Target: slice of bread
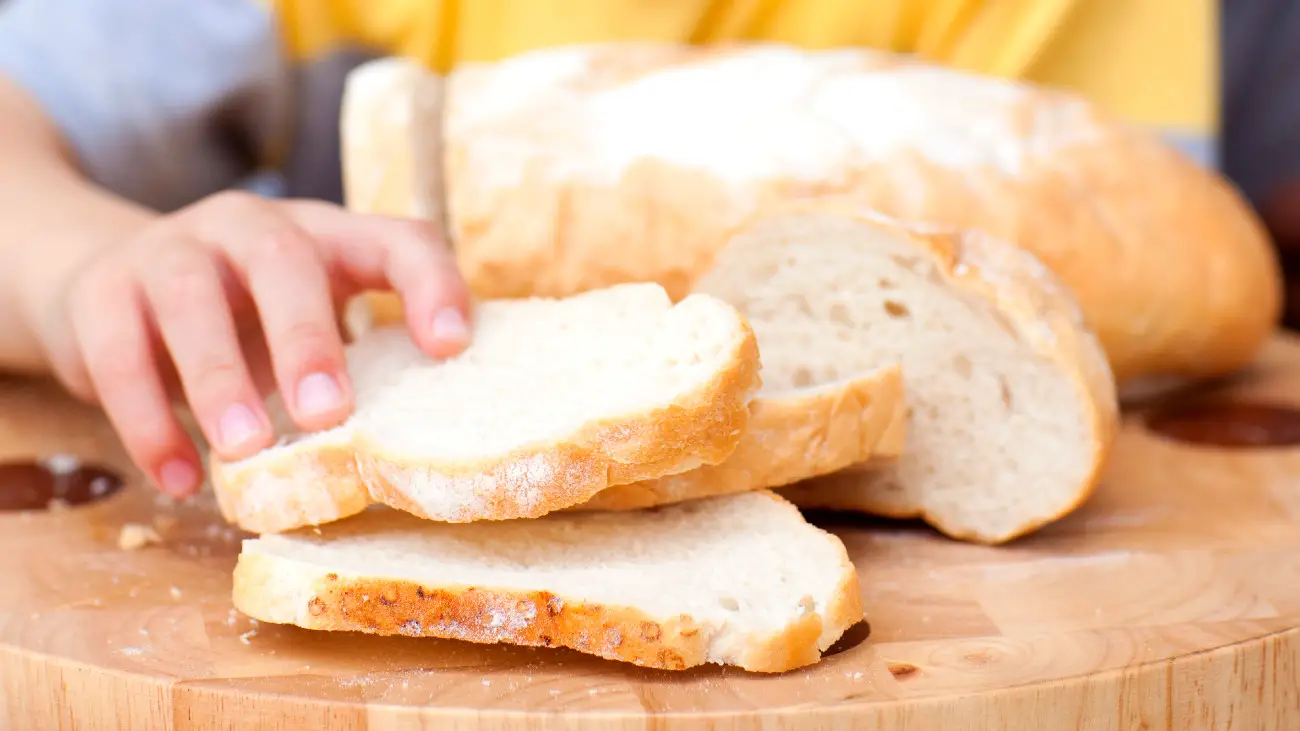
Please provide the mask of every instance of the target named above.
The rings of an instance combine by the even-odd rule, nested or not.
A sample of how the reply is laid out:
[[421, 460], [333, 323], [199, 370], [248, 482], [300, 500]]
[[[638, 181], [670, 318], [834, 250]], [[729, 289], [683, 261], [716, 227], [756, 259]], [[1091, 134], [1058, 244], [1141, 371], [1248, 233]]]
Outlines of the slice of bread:
[[272, 533], [352, 515], [374, 500], [425, 518], [451, 522], [529, 518], [583, 502], [606, 487], [682, 472], [722, 461], [734, 450], [748, 422], [748, 403], [760, 383], [757, 346], [752, 331], [734, 308], [707, 295], [689, 297], [674, 305], [658, 284], [628, 284], [565, 298], [483, 302], [475, 309], [474, 340], [462, 355], [439, 362], [421, 354], [402, 327], [372, 329], [349, 347], [349, 366], [355, 382], [356, 410], [338, 429], [304, 436], [231, 465], [212, 460], [213, 481], [224, 516], [247, 530]]
[[239, 610], [261, 621], [294, 625], [308, 629], [449, 638], [474, 642], [560, 647], [655, 668], [679, 670], [707, 663], [734, 665], [756, 672], [780, 672], [816, 662], [840, 635], [862, 617], [857, 575], [840, 540], [806, 523], [794, 507], [769, 492], [755, 492], [636, 512], [588, 514], [555, 514], [534, 520], [453, 525], [422, 521], [396, 511], [377, 509], [319, 529], [245, 540], [234, 572], [233, 602]]
[[701, 278], [696, 289], [732, 303], [745, 314], [763, 346], [763, 379], [768, 384], [832, 380], [885, 361], [902, 363], [910, 415], [904, 452], [892, 465], [870, 470], [855, 469], [785, 489], [781, 492], [801, 507], [853, 509], [896, 516], [920, 516], [951, 537], [991, 543], [1007, 541], [1069, 512], [1090, 494], [1117, 427], [1116, 387], [1101, 350], [1070, 295], [1030, 253], [980, 234], [911, 231], [841, 199], [787, 205], [749, 223], [724, 247], [715, 267]]
[[[902, 369], [895, 364], [821, 382], [811, 373], [809, 381], [789, 382], [780, 379], [788, 373], [778, 373], [765, 382], [752, 403], [748, 426], [734, 452], [724, 462], [673, 475], [609, 488], [570, 510], [631, 510], [718, 495], [785, 486], [866, 462], [897, 457], [905, 447], [906, 411]], [[768, 332], [772, 342], [758, 346], [781, 348], [780, 338], [791, 333]]]

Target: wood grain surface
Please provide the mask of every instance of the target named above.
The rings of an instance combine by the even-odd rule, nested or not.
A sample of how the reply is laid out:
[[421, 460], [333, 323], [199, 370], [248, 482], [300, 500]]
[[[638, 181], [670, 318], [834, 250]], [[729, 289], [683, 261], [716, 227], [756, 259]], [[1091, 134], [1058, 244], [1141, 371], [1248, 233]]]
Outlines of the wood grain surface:
[[[234, 611], [229, 601], [230, 574], [242, 535], [222, 523], [209, 496], [176, 506], [130, 477], [125, 490], [83, 507], [0, 513], [0, 717], [11, 729], [315, 729], [830, 729], [1074, 731], [1300, 729], [1300, 445], [1225, 449], [1174, 440], [1149, 429], [1147, 410], [1130, 411], [1103, 488], [1081, 511], [1027, 539], [998, 549], [959, 544], [913, 525], [840, 518], [823, 522], [842, 537], [860, 570], [871, 635], [812, 668], [779, 676], [753, 676], [725, 669], [657, 673], [563, 651], [326, 633], [259, 624]], [[45, 384], [0, 381], [0, 462], [69, 454], [132, 474], [104, 419]], [[1194, 396], [1200, 402], [1300, 407], [1300, 341], [1280, 340], [1240, 379]], [[118, 545], [127, 524], [147, 544], [130, 551]], [[1245, 422], [1227, 430], [1246, 442], [1261, 440]]]

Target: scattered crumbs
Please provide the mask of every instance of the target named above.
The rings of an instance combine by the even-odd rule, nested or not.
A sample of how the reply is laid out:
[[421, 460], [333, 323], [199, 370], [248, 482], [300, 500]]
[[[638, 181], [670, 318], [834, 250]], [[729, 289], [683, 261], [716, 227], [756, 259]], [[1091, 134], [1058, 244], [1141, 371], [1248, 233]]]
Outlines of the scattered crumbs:
[[252, 629], [243, 633], [239, 636], [240, 642], [246, 645], [251, 644], [251, 639], [257, 635], [257, 629]]
[[118, 652], [123, 655], [135, 657], [143, 654], [143, 649], [139, 647], [135, 647], [123, 647]]
[[55, 497], [55, 498], [50, 499], [47, 505], [47, 510], [52, 513], [66, 512], [69, 508], [69, 504], [63, 499]]
[[125, 551], [133, 551], [141, 549], [148, 545], [161, 543], [161, 537], [158, 531], [152, 526], [135, 523], [127, 523], [122, 526], [117, 540], [119, 549]]
[[253, 627], [255, 628], [260, 626], [260, 622], [256, 619], [250, 618], [249, 620], [249, 624]]
[[484, 687], [490, 687], [491, 685], [491, 680], [487, 678], [483, 678], [481, 682]]
[[851, 674], [851, 678], [854, 680], [859, 680], [863, 677], [863, 673], [861, 671], [857, 671]]
[[177, 587], [173, 585], [169, 589], [169, 594], [173, 600], [177, 600], [181, 599], [182, 595], [182, 591]]
[[556, 696], [561, 694], [561, 691], [558, 689], [551, 689], [548, 693], [552, 696]]
[[233, 626], [238, 620], [238, 612], [234, 609], [230, 609], [226, 618], [225, 623], [229, 626]]
[[404, 688], [409, 688], [409, 681], [404, 680], [402, 684], [403, 689]]

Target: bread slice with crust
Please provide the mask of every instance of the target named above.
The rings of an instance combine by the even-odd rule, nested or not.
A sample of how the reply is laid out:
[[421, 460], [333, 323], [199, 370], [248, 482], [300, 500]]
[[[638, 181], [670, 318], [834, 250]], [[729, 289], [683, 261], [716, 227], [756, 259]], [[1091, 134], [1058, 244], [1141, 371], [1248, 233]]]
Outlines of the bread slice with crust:
[[1116, 386], [1097, 340], [1087, 327], [1072, 297], [1037, 259], [1023, 250], [976, 232], [921, 231], [902, 227], [847, 200], [827, 200], [790, 204], [755, 219], [732, 238], [695, 290], [729, 301], [744, 313], [762, 345], [764, 383], [794, 383], [830, 380], [880, 362], [901, 362], [910, 412], [905, 449], [895, 462], [872, 470], [853, 469], [784, 489], [781, 493], [802, 507], [851, 509], [896, 516], [921, 516], [949, 536], [989, 543], [1007, 541], [1071, 511], [1090, 494], [1117, 428]]
[[[337, 429], [305, 436], [231, 465], [212, 460], [213, 483], [224, 516], [250, 531], [269, 532], [316, 524], [357, 512], [374, 500], [431, 520], [461, 522], [535, 517], [585, 501], [608, 486], [672, 474], [723, 461], [735, 448], [748, 423], [748, 405], [760, 382], [758, 352], [752, 331], [734, 308], [705, 294], [673, 304], [658, 284], [627, 284], [565, 298], [483, 302], [475, 310], [474, 338], [466, 351], [454, 358], [437, 362], [419, 351], [403, 328], [394, 326], [369, 331], [349, 347], [349, 366], [355, 382], [356, 408], [349, 420]], [[300, 472], [312, 475], [312, 481], [298, 480]]]
[[[904, 448], [906, 431], [906, 401], [902, 370], [896, 363], [825, 382], [795, 383], [780, 380], [781, 372], [763, 384], [751, 405], [748, 426], [732, 455], [719, 464], [705, 466], [686, 472], [609, 488], [570, 510], [631, 510], [712, 496], [785, 486], [873, 460], [886, 460], [898, 457]], [[779, 341], [768, 345], [779, 348]], [[774, 338], [782, 333], [767, 333]]]
[[707, 663], [734, 665], [755, 672], [781, 672], [816, 662], [843, 632], [862, 618], [858, 578], [839, 539], [806, 523], [794, 507], [769, 492], [754, 492], [635, 512], [549, 515], [535, 520], [451, 525], [422, 521], [396, 511], [376, 509], [314, 531], [265, 536], [245, 541], [234, 572], [233, 602], [239, 610], [261, 621], [321, 630], [448, 638], [476, 642], [571, 648], [589, 654], [655, 668], [679, 670]]

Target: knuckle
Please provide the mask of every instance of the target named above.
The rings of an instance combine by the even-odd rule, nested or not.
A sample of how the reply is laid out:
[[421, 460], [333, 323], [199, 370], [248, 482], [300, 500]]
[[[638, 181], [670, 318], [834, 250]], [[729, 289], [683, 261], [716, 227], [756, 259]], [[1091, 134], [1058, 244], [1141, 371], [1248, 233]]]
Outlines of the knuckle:
[[401, 226], [402, 239], [420, 247], [441, 250], [447, 248], [444, 239], [439, 229], [430, 222], [413, 219], [400, 221], [397, 225]]
[[102, 338], [83, 345], [86, 363], [97, 391], [102, 393], [133, 389], [153, 371], [153, 365], [146, 355], [138, 349], [129, 347], [116, 346], [111, 338]]
[[314, 256], [315, 248], [312, 242], [306, 234], [286, 223], [268, 232], [258, 242], [252, 253], [256, 259], [267, 260], [297, 260]]
[[200, 355], [180, 373], [182, 380], [186, 383], [190, 398], [196, 404], [223, 403], [235, 398], [244, 391], [244, 370], [240, 363], [228, 354], [213, 352]]
[[271, 347], [279, 357], [292, 364], [321, 364], [334, 361], [340, 342], [340, 337], [337, 331], [326, 327], [320, 323], [308, 321], [297, 321], [288, 324], [270, 336], [273, 340]]
[[173, 247], [160, 250], [155, 255], [148, 286], [152, 298], [167, 308], [188, 311], [211, 298], [213, 287], [213, 270], [208, 260], [185, 247]]
[[224, 190], [210, 196], [200, 203], [198, 209], [209, 215], [238, 215], [247, 211], [264, 207], [268, 205], [267, 201], [255, 194], [249, 192], [237, 190]]

